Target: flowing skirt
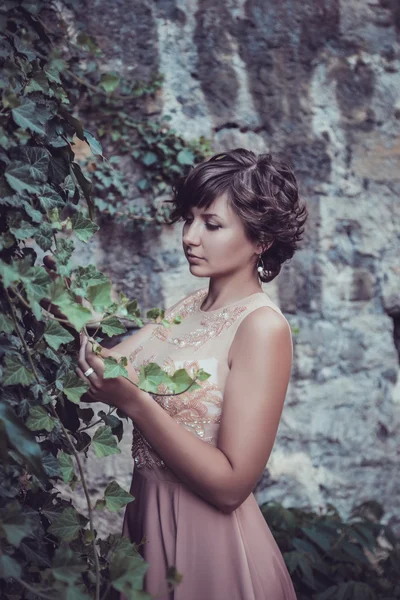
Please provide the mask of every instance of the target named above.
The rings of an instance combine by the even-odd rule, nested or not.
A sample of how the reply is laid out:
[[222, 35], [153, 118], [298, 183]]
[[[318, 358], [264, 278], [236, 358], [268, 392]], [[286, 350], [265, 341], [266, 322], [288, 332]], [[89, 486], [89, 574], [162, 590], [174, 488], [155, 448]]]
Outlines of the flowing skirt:
[[[294, 588], [282, 555], [261, 512], [253, 493], [232, 513], [225, 514], [193, 492], [168, 469], [146, 468], [135, 469], [130, 490], [135, 499], [126, 506], [122, 533], [138, 545], [146, 536], [146, 542], [138, 549], [149, 565], [145, 577], [144, 590], [162, 600], [296, 600]], [[173, 565], [182, 576], [182, 581], [170, 592], [166, 581], [167, 569]], [[120, 600], [126, 600], [124, 595], [120, 593]]]

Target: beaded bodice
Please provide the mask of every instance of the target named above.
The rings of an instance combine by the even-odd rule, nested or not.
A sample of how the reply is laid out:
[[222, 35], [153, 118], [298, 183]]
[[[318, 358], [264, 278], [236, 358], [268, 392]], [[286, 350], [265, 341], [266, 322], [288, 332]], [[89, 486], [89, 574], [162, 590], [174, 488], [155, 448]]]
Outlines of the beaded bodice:
[[[184, 368], [192, 378], [200, 367], [211, 376], [203, 381], [197, 381], [201, 387], [178, 395], [167, 395], [171, 390], [163, 383], [159, 384], [157, 392], [163, 396], [150, 394], [177, 422], [207, 443], [216, 445], [218, 431], [222, 410], [224, 385], [229, 372], [228, 357], [229, 349], [237, 329], [243, 318], [253, 310], [261, 306], [269, 306], [282, 314], [280, 310], [269, 298], [265, 292], [259, 292], [219, 309], [210, 311], [202, 311], [200, 307], [208, 292], [208, 288], [202, 288], [188, 295], [164, 313], [170, 327], [160, 324], [154, 328], [147, 339], [134, 349], [129, 358], [138, 374], [142, 365], [156, 361], [170, 376], [178, 369]], [[165, 464], [151, 446], [135, 423], [133, 427], [132, 452], [136, 468], [157, 466], [165, 469]], [[180, 323], [173, 322], [179, 315]]]

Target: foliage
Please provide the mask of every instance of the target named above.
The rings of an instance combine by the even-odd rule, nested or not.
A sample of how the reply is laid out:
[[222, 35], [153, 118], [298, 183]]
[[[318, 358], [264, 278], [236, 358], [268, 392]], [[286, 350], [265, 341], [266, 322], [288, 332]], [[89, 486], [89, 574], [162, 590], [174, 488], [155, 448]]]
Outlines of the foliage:
[[[2, 104], [0, 112], [0, 309], [0, 366], [1, 370], [0, 433], [0, 590], [2, 598], [48, 598], [105, 599], [111, 590], [122, 591], [131, 599], [150, 597], [142, 592], [143, 578], [148, 565], [142, 559], [136, 545], [119, 536], [110, 535], [104, 540], [99, 538], [94, 527], [95, 510], [118, 511], [135, 499], [114, 481], [109, 482], [100, 500], [93, 506], [82, 468], [82, 458], [91, 448], [98, 458], [118, 453], [125, 414], [110, 408], [108, 413], [80, 407], [80, 402], [87, 386], [75, 373], [75, 356], [80, 330], [88, 326], [95, 311], [99, 324], [95, 335], [97, 341], [125, 331], [124, 320], [130, 320], [140, 327], [144, 322], [136, 300], [130, 300], [122, 293], [115, 299], [109, 279], [92, 265], [73, 268], [74, 239], [87, 243], [97, 230], [91, 180], [75, 160], [74, 139], [86, 143], [96, 155], [102, 156], [101, 144], [70, 111], [72, 92], [67, 83], [78, 78], [69, 61], [61, 56], [58, 24], [62, 23], [56, 4], [26, 0], [5, 0], [0, 9], [0, 28], [3, 36], [0, 45]], [[183, 370], [170, 377], [154, 362], [140, 372], [140, 387], [156, 395], [160, 381], [166, 383], [173, 393], [181, 393], [209, 376], [200, 370], [192, 380]], [[74, 489], [79, 481], [82, 485], [87, 504], [87, 514], [80, 514], [73, 503], [63, 499], [55, 487], [60, 480]], [[126, 362], [106, 359], [106, 377], [124, 376]], [[58, 274], [54, 279], [41, 263], [44, 251], [53, 255]], [[153, 308], [145, 317], [170, 327], [163, 309]], [[115, 78], [103, 73], [99, 82], [106, 94], [115, 90]], [[80, 33], [78, 43], [94, 51], [94, 41]], [[46, 310], [46, 298], [59, 310], [62, 317]], [[179, 581], [177, 574], [169, 573], [169, 582]], [[71, 9], [71, 0], [63, 5]]]
[[285, 508], [278, 503], [269, 502], [262, 504], [261, 510], [282, 552], [296, 591], [298, 600], [394, 600], [400, 598], [400, 541], [389, 527], [381, 522], [384, 510], [378, 502], [370, 501], [354, 507], [348, 520], [343, 520], [336, 509], [329, 503], [325, 511], [319, 514], [295, 508]]
[[[85, 131], [92, 154], [82, 156], [82, 167], [86, 176], [91, 176], [93, 200], [102, 215], [109, 215], [123, 225], [135, 221], [135, 226], [156, 228], [162, 224], [167, 209], [162, 199], [176, 178], [186, 173], [190, 165], [212, 155], [210, 144], [204, 137], [187, 141], [169, 126], [170, 116], [166, 115], [156, 120], [153, 116], [159, 112], [157, 105], [157, 92], [162, 88], [163, 76], [158, 72], [147, 82], [138, 82], [127, 69], [123, 72], [104, 71], [107, 60], [95, 39], [86, 33], [85, 23], [73, 21], [77, 31], [63, 37], [63, 58], [67, 57], [69, 68], [63, 75], [67, 84], [65, 88], [69, 109], [74, 108], [91, 127], [97, 139]], [[107, 154], [115, 155], [109, 160], [104, 160], [102, 148], [107, 148]], [[145, 202], [137, 201], [145, 198]]]

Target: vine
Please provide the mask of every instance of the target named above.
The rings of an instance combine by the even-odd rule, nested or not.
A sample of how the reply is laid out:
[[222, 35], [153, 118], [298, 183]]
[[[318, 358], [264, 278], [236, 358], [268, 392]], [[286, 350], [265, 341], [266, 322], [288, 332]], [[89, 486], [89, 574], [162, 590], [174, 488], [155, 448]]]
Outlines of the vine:
[[[97, 537], [94, 519], [95, 510], [118, 511], [135, 499], [112, 480], [93, 506], [81, 461], [90, 448], [98, 458], [121, 452], [117, 444], [122, 438], [124, 413], [114, 408], [94, 414], [93, 408], [83, 408], [79, 402], [89, 386], [74, 374], [79, 333], [95, 322], [94, 341], [99, 345], [105, 337], [123, 334], [127, 320], [140, 327], [147, 321], [170, 327], [163, 308], [152, 308], [143, 319], [136, 299], [131, 300], [122, 293], [114, 299], [110, 280], [92, 265], [73, 267], [74, 238], [85, 243], [97, 232], [96, 201], [118, 208], [118, 198], [125, 190], [122, 176], [103, 155], [101, 142], [71, 112], [83, 87], [91, 92], [87, 101], [107, 108], [110, 121], [121, 100], [136, 101], [154, 92], [158, 84], [117, 89], [115, 75], [98, 71], [95, 60], [89, 71], [80, 67], [84, 52], [101, 55], [93, 39], [81, 32], [70, 35], [68, 21], [71, 2], [32, 2], [28, 0], [7, 0], [0, 8], [1, 45], [0, 52], [2, 99], [0, 114], [0, 311], [0, 363], [2, 372], [0, 411], [0, 590], [3, 598], [71, 598], [105, 600], [114, 589], [131, 599], [151, 597], [142, 590], [147, 564], [143, 561], [137, 545], [120, 536]], [[161, 381], [176, 395], [197, 387], [209, 375], [200, 369], [192, 379], [183, 368], [170, 377], [154, 362], [140, 369], [139, 387], [156, 395]], [[71, 501], [64, 500], [55, 486], [61, 480], [73, 489], [81, 481], [87, 506], [87, 515], [81, 514]], [[105, 377], [128, 377], [126, 359], [104, 358]], [[90, 148], [92, 166], [75, 161], [76, 140]], [[128, 125], [141, 132], [164, 128], [138, 118]], [[173, 570], [167, 580], [173, 587], [180, 579]], [[183, 167], [189, 160], [181, 155], [176, 162]], [[156, 173], [166, 176], [167, 162]], [[47, 253], [46, 269], [42, 262], [42, 254]], [[164, 132], [169, 141], [175, 138], [172, 133]], [[113, 177], [106, 182], [107, 168]], [[109, 140], [110, 130], [101, 137]], [[128, 152], [128, 146], [120, 145], [122, 151]]]

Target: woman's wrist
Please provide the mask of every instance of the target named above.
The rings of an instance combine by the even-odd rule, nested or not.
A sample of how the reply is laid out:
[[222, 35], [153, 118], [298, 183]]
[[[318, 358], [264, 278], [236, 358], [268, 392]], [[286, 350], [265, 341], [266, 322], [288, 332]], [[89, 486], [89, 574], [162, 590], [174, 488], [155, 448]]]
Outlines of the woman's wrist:
[[130, 418], [134, 421], [138, 418], [146, 405], [151, 398], [148, 393], [142, 390], [132, 383], [123, 377], [118, 377], [118, 389], [115, 400], [113, 403], [116, 407], [122, 411]]

